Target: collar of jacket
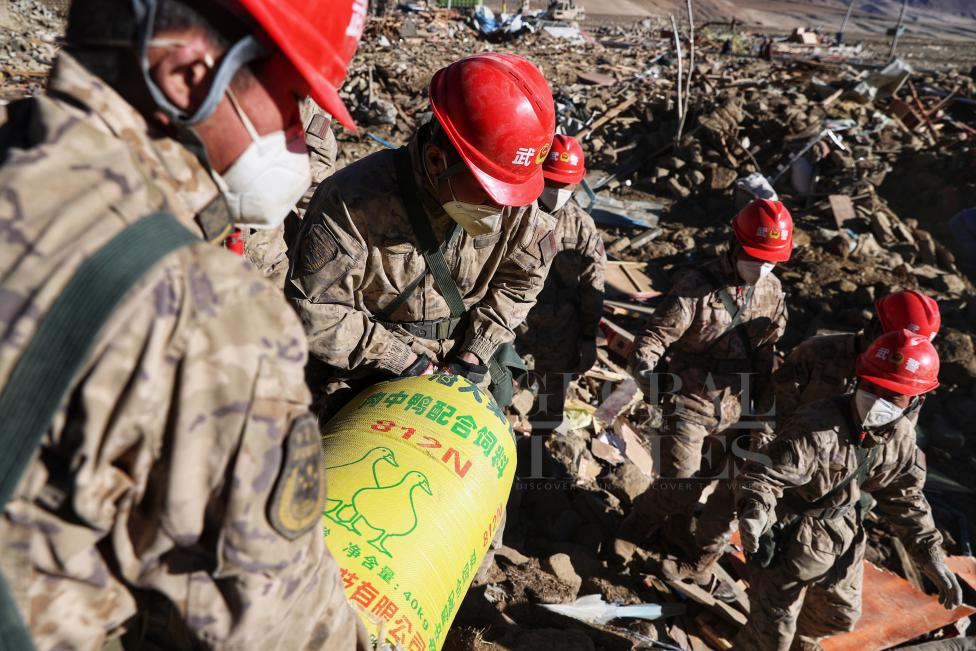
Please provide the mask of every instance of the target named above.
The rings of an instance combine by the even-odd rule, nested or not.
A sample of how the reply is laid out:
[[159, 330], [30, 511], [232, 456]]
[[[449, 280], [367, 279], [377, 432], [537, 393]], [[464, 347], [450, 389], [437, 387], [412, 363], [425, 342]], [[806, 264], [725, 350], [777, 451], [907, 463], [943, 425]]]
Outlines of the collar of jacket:
[[736, 269], [734, 256], [736, 255], [733, 249], [721, 255], [713, 262], [721, 278], [728, 287], [748, 287], [741, 280]]
[[49, 82], [49, 91], [69, 98], [99, 118], [97, 124], [107, 133], [127, 142], [134, 151], [138, 152], [140, 163], [148, 169], [152, 178], [176, 196], [176, 202], [170, 194], [167, 208], [179, 219], [199, 232], [203, 230], [194, 218], [205, 211], [212, 213], [218, 204], [229, 215], [222, 201], [214, 202], [220, 195], [218, 188], [208, 172], [191, 151], [170, 137], [152, 131], [143, 116], [111, 87], [90, 72], [69, 54], [61, 52], [55, 64]]

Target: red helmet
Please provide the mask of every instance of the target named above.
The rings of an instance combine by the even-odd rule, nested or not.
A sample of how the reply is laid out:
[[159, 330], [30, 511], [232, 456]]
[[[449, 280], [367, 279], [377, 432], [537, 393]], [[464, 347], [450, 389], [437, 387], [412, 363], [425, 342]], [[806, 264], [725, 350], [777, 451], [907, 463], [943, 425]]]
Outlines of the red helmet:
[[312, 98], [347, 128], [355, 130], [355, 124], [337, 93], [346, 74], [348, 64], [354, 54], [366, 21], [367, 0], [239, 0], [244, 8], [253, 16], [275, 44], [287, 57], [310, 86]]
[[504, 206], [521, 206], [531, 204], [541, 194], [544, 184], [541, 166], [549, 151], [555, 126], [554, 105], [550, 89], [540, 71], [526, 59], [512, 54], [482, 53], [461, 59], [436, 72], [430, 82], [429, 95], [433, 113], [469, 169], [494, 202]]
[[560, 183], [573, 184], [579, 183], [585, 177], [584, 155], [580, 144], [571, 136], [557, 134], [554, 138], [548, 156], [543, 164], [543, 175], [545, 179]]
[[741, 210], [733, 219], [731, 223], [736, 237], [745, 252], [754, 257], [769, 262], [784, 262], [790, 258], [793, 242], [793, 222], [790, 214], [782, 202], [766, 199], [755, 199]]
[[940, 328], [941, 320], [939, 308], [935, 300], [915, 290], [904, 290], [880, 298], [875, 301], [875, 310], [882, 327], [885, 332], [905, 329], [933, 340]]
[[876, 339], [858, 358], [856, 365], [857, 376], [902, 395], [911, 396], [919, 395], [935, 389], [938, 385], [939, 358], [935, 348], [927, 337], [916, 334], [908, 330], [890, 331]]

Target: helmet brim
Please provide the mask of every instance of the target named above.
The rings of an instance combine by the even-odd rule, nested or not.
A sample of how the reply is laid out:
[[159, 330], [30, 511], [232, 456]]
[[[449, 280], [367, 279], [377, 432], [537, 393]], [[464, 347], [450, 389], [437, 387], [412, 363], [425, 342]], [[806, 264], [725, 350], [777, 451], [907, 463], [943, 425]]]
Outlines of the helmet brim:
[[540, 167], [536, 174], [519, 183], [510, 183], [502, 181], [481, 170], [468, 161], [465, 161], [466, 165], [493, 202], [501, 206], [524, 206], [534, 203], [540, 196], [544, 188], [544, 178]]
[[776, 263], [788, 261], [790, 259], [792, 251], [792, 240], [790, 246], [782, 250], [772, 251], [751, 246], [740, 243], [741, 248], [748, 254], [753, 257], [768, 262], [772, 262]]
[[[263, 30], [269, 35], [310, 87], [310, 95], [320, 106], [345, 127], [353, 132], [357, 131], [356, 124], [339, 96], [337, 86], [324, 75], [322, 71], [311, 65], [298, 46], [303, 39], [287, 32], [283, 26], [288, 25], [293, 28], [299, 27], [289, 16], [283, 13], [272, 3], [250, 1], [244, 3], [249, 13], [253, 15]], [[309, 27], [305, 27], [304, 40], [314, 42], [317, 35], [319, 41], [318, 46], [332, 52], [333, 61], [330, 65], [334, 70], [341, 68], [343, 77], [346, 68], [328, 44]]]
[[867, 380], [876, 385], [892, 391], [898, 394], [912, 397], [930, 392], [939, 386], [939, 382], [935, 381], [931, 386], [910, 386], [881, 377], [869, 374], [857, 374], [863, 380]]
[[544, 179], [560, 183], [573, 184], [577, 184], [581, 182], [585, 176], [585, 168], [573, 173], [567, 172], [560, 172], [553, 170], [548, 170], [543, 167], [543, 175]]

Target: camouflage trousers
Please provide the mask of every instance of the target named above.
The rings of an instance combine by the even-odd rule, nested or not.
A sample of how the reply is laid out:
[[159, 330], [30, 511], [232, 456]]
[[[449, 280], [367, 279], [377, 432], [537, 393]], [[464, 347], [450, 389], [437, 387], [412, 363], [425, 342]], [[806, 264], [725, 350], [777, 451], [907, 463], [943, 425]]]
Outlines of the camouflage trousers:
[[852, 630], [860, 616], [865, 542], [862, 530], [847, 551], [839, 556], [814, 549], [794, 541], [768, 568], [751, 569], [749, 593], [751, 614], [745, 626], [732, 642], [736, 651], [812, 651], [819, 648], [819, 639]]
[[[742, 436], [750, 436], [749, 430], [726, 428], [727, 424], [738, 417], [738, 412], [704, 414], [700, 404], [695, 404], [695, 412], [691, 418], [683, 404], [682, 395], [677, 400], [665, 404], [664, 427], [655, 441], [658, 477], [637, 500], [622, 525], [620, 536], [638, 544], [645, 544], [656, 533], [679, 552], [681, 561], [689, 564], [698, 572], [703, 572], [721, 557], [728, 542], [735, 516], [734, 501], [732, 442]], [[718, 483], [693, 527], [693, 514], [704, 490], [716, 478]], [[742, 446], [751, 447], [745, 441]]]

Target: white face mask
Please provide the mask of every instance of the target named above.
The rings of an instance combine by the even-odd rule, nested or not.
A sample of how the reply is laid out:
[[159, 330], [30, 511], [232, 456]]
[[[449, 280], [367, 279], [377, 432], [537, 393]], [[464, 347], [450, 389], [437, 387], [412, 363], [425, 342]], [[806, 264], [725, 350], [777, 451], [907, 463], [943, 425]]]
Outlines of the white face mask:
[[754, 285], [770, 273], [775, 268], [775, 263], [739, 259], [736, 264], [737, 271], [744, 282], [749, 285]]
[[219, 176], [223, 181], [224, 193], [235, 225], [264, 229], [274, 228], [284, 220], [311, 184], [311, 169], [302, 127], [299, 123], [285, 131], [276, 131], [260, 137], [229, 89], [228, 96], [253, 141], [227, 171]]
[[862, 421], [862, 427], [869, 429], [875, 429], [889, 424], [895, 421], [903, 415], [903, 409], [884, 399], [863, 389], [857, 389], [855, 396], [855, 403], [858, 414]]
[[548, 212], [553, 213], [562, 208], [572, 196], [573, 192], [572, 189], [551, 187], [547, 185], [544, 188], [538, 200]]
[[[491, 205], [475, 204], [459, 201], [454, 193], [450, 178], [446, 180], [453, 200], [442, 204], [442, 209], [472, 237], [486, 234], [495, 231], [498, 227], [502, 218], [503, 208]], [[432, 180], [425, 164], [424, 169], [426, 176], [436, 190], [438, 184]]]

